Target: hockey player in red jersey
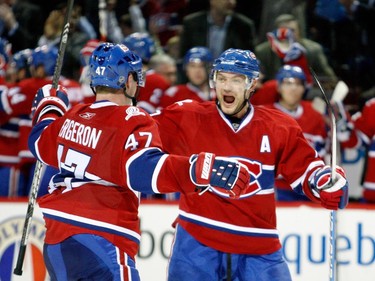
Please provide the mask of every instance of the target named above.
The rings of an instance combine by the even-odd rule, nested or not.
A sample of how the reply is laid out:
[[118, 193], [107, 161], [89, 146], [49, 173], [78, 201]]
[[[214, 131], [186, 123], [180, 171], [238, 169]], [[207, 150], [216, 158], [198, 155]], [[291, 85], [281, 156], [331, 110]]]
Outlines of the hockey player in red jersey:
[[140, 280], [134, 261], [140, 239], [139, 220], [138, 216], [139, 192], [150, 193], [162, 193], [179, 191], [187, 194], [199, 190], [201, 195], [197, 197], [197, 202], [207, 196], [211, 196], [205, 190], [214, 188], [233, 197], [238, 197], [249, 188], [250, 175], [247, 167], [234, 159], [219, 157], [212, 154], [198, 151], [190, 157], [167, 154], [163, 152], [156, 122], [143, 110], [134, 106], [139, 86], [144, 85], [141, 59], [122, 44], [105, 43], [98, 46], [91, 55], [90, 66], [91, 85], [96, 96], [96, 102], [92, 104], [79, 104], [67, 111], [69, 102], [64, 88], [53, 89], [49, 84], [40, 89], [35, 97], [32, 115], [34, 125], [29, 140], [30, 149], [40, 161], [59, 169], [59, 173], [50, 180], [49, 193], [37, 200], [46, 221], [46, 233], [44, 251], [44, 260], [52, 280], [94, 280], [133, 281]]
[[195, 100], [200, 102], [215, 99], [215, 91], [209, 87], [209, 71], [213, 61], [213, 57], [210, 50], [205, 47], [193, 47], [185, 54], [183, 62], [183, 68], [185, 71], [188, 82], [184, 84], [173, 86], [165, 91], [160, 100], [159, 108], [163, 108], [174, 103], [175, 102], [187, 99]]
[[[24, 186], [20, 187], [19, 196], [27, 196], [31, 185], [33, 171], [35, 164], [35, 158], [28, 149], [27, 143], [31, 128], [30, 109], [36, 92], [39, 88], [48, 83], [52, 83], [52, 77], [55, 68], [58, 52], [58, 48], [45, 45], [32, 50], [30, 60], [30, 69], [31, 77], [20, 81], [6, 92], [1, 101], [9, 118], [18, 117], [19, 142], [18, 154], [21, 170], [26, 176], [26, 182]], [[81, 102], [83, 97], [80, 84], [73, 80], [62, 77], [58, 83], [69, 90], [69, 97], [71, 105]], [[48, 182], [51, 175], [56, 172], [49, 167], [46, 176], [41, 178]], [[40, 194], [45, 194], [47, 190], [39, 189]]]
[[371, 98], [373, 99], [368, 100], [365, 105], [361, 111], [353, 115], [352, 119], [354, 123], [355, 130], [358, 134], [359, 140], [362, 142], [357, 144], [357, 146], [362, 145], [366, 147], [367, 155], [367, 163], [365, 167], [364, 174], [364, 180], [362, 185], [363, 189], [363, 195], [362, 195], [364, 202], [371, 203], [375, 203], [375, 137], [375, 98]]
[[[279, 70], [275, 77], [277, 82], [277, 88], [279, 95], [279, 101], [269, 105], [270, 108], [277, 109], [295, 119], [300, 126], [306, 139], [323, 160], [326, 155], [326, 151], [327, 127], [323, 116], [313, 108], [311, 101], [303, 100], [304, 96], [308, 90], [306, 76], [302, 69], [298, 66], [284, 65]], [[277, 200], [283, 201], [308, 200], [308, 198], [302, 193], [293, 191], [282, 176], [279, 176], [275, 182]]]
[[[144, 87], [140, 89], [138, 98], [137, 99], [137, 106], [145, 110], [149, 113], [155, 112], [159, 106], [161, 98], [165, 91], [173, 84], [167, 79], [169, 74], [176, 76], [176, 63], [172, 58], [165, 54], [157, 54], [156, 45], [154, 39], [147, 33], [135, 32], [125, 37], [122, 43], [139, 56], [141, 57], [145, 74], [145, 79], [147, 82]], [[160, 72], [167, 72], [164, 77]]]
[[274, 185], [276, 176], [281, 174], [289, 185], [312, 200], [329, 209], [345, 208], [347, 204], [348, 184], [343, 170], [337, 166], [337, 179], [331, 184], [331, 167], [325, 165], [316, 152], [304, 137], [299, 125], [294, 119], [278, 111], [262, 107], [252, 106], [249, 101], [259, 75], [259, 68], [255, 55], [248, 50], [227, 49], [214, 61], [211, 77], [211, 85], [216, 91], [218, 101], [200, 103], [189, 101], [176, 103], [162, 110], [160, 114], [153, 117], [158, 121], [162, 143], [167, 152], [184, 155], [209, 150], [238, 160], [247, 166], [251, 173], [250, 188], [239, 200], [229, 200], [227, 195], [214, 188], [203, 198], [198, 199], [196, 194], [181, 194], [179, 205], [179, 214], [176, 224], [176, 231], [168, 271], [168, 281], [207, 280], [224, 280], [291, 281], [288, 267], [283, 257], [276, 224]]
[[8, 93], [9, 82], [8, 75], [11, 56], [8, 50], [9, 46], [8, 42], [4, 39], [0, 38], [0, 197], [16, 197], [22, 195], [20, 193], [19, 186], [22, 185], [22, 176], [19, 169], [18, 144], [19, 137], [18, 124], [18, 118], [8, 116], [8, 109], [6, 97]]

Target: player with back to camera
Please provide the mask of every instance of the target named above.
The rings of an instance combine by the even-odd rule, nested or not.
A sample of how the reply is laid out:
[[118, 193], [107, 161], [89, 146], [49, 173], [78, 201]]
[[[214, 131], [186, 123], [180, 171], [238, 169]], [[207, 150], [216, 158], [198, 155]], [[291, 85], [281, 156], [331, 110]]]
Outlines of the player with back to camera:
[[176, 222], [176, 231], [168, 269], [168, 281], [215, 280], [225, 280], [290, 281], [291, 277], [287, 264], [283, 258], [276, 222], [274, 183], [277, 175], [281, 174], [294, 189], [304, 193], [310, 200], [318, 202], [327, 209], [345, 208], [347, 204], [348, 184], [343, 170], [336, 166], [337, 178], [331, 185], [331, 167], [325, 165], [304, 137], [300, 127], [295, 120], [278, 111], [250, 104], [249, 99], [255, 88], [259, 74], [259, 67], [256, 57], [251, 51], [238, 49], [227, 49], [214, 62], [211, 74], [211, 85], [216, 91], [217, 101], [200, 103], [193, 101], [185, 101], [173, 104], [152, 116], [157, 120], [164, 149], [170, 153], [186, 155], [200, 151], [209, 150], [238, 160], [247, 166], [251, 174], [250, 187], [238, 200], [229, 200], [228, 196], [214, 187], [205, 197], [197, 200], [197, 194], [181, 194], [179, 205], [179, 215]]
[[91, 104], [79, 104], [67, 110], [69, 103], [65, 89], [60, 86], [54, 90], [51, 85], [46, 85], [37, 91], [32, 112], [34, 125], [29, 140], [30, 149], [40, 162], [59, 168], [59, 172], [50, 180], [49, 193], [38, 200], [46, 225], [46, 235], [43, 253], [46, 266], [52, 280], [141, 280], [135, 265], [135, 258], [140, 240], [138, 209], [140, 192], [149, 193], [174, 192], [189, 193], [198, 190], [202, 195], [198, 199], [204, 198], [209, 192], [202, 194], [207, 188], [218, 188], [236, 198], [245, 191], [249, 185], [249, 173], [246, 167], [233, 159], [217, 157], [213, 154], [201, 152], [190, 157], [167, 154], [162, 151], [162, 146], [155, 121], [143, 110], [134, 106], [139, 86], [144, 84], [141, 59], [122, 44], [102, 43], [93, 51], [90, 61], [91, 84], [97, 100]]

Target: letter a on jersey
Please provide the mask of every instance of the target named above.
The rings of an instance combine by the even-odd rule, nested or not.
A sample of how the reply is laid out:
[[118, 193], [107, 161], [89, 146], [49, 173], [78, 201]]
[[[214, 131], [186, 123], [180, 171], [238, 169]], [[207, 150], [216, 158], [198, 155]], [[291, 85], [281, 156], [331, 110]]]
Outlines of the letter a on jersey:
[[268, 136], [266, 135], [265, 134], [262, 138], [262, 140], [260, 148], [260, 152], [263, 153], [265, 152], [270, 153], [271, 151], [269, 140]]

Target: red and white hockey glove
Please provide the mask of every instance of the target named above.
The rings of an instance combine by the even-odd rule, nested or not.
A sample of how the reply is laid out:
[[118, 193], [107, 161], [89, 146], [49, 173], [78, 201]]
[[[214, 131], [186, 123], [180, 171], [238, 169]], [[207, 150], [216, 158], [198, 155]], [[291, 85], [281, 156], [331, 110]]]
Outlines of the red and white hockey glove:
[[190, 161], [191, 164], [190, 169], [190, 177], [192, 181], [197, 187], [201, 194], [208, 190], [212, 186], [220, 188], [232, 198], [238, 198], [246, 191], [249, 186], [250, 180], [250, 173], [246, 166], [234, 159], [223, 157], [216, 157], [215, 154], [201, 152], [200, 154], [191, 156]]
[[32, 106], [31, 111], [32, 124], [35, 125], [40, 119], [44, 115], [48, 113], [52, 113], [53, 112], [58, 114], [58, 116], [62, 116], [67, 110], [69, 106], [69, 101], [67, 91], [65, 88], [59, 85], [57, 89], [53, 88], [51, 84], [48, 84], [37, 90]]
[[309, 184], [315, 196], [320, 199], [322, 206], [328, 209], [337, 210], [338, 208], [343, 209], [347, 206], [348, 202], [348, 182], [344, 170], [340, 167], [336, 165], [336, 178], [335, 182], [331, 183], [331, 166], [323, 166], [315, 171], [309, 178]]
[[279, 57], [284, 60], [285, 57], [288, 51], [290, 50], [291, 46], [295, 41], [295, 37], [294, 32], [290, 29], [286, 28], [282, 27], [284, 28], [279, 28], [267, 33], [267, 38], [270, 44], [272, 49], [278, 56]]

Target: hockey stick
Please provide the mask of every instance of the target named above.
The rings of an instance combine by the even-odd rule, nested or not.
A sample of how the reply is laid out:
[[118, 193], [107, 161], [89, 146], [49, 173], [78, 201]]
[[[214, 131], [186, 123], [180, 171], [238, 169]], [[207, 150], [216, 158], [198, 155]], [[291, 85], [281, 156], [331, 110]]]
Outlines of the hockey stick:
[[[28, 239], [29, 234], [36, 200], [40, 183], [41, 175], [43, 164], [37, 160], [35, 168], [30, 192], [27, 210], [24, 223], [21, 241], [16, 266], [13, 272], [16, 275], [22, 275], [22, 270]], [[67, 8], [64, 20], [64, 27], [61, 33], [60, 42], [57, 59], [52, 82], [52, 87], [57, 89], [62, 67], [63, 59], [66, 47], [68, 37], [69, 29], [69, 23], [71, 16], [73, 5], [74, 0], [68, 0]]]
[[[333, 91], [330, 101], [335, 102], [342, 102], [346, 97], [349, 91], [349, 89], [346, 83], [340, 80], [336, 85]], [[325, 101], [320, 97], [314, 97], [313, 101], [313, 105], [312, 103], [314, 109], [322, 114], [326, 113], [326, 106], [327, 108]]]
[[[336, 178], [337, 151], [336, 124], [336, 118], [334, 114], [334, 109], [327, 96], [318, 79], [316, 74], [310, 66], [310, 71], [322, 94], [327, 107], [328, 107], [329, 111], [331, 130], [331, 175], [331, 182], [333, 182]], [[337, 225], [337, 212], [333, 210], [330, 213], [330, 266], [329, 275], [330, 281], [335, 281], [336, 279], [337, 264], [336, 255], [336, 247]]]
[[107, 41], [108, 21], [108, 15], [106, 10], [107, 4], [106, 5], [106, 0], [99, 0], [98, 3], [99, 15], [98, 13], [99, 19], [99, 25], [100, 41]]

